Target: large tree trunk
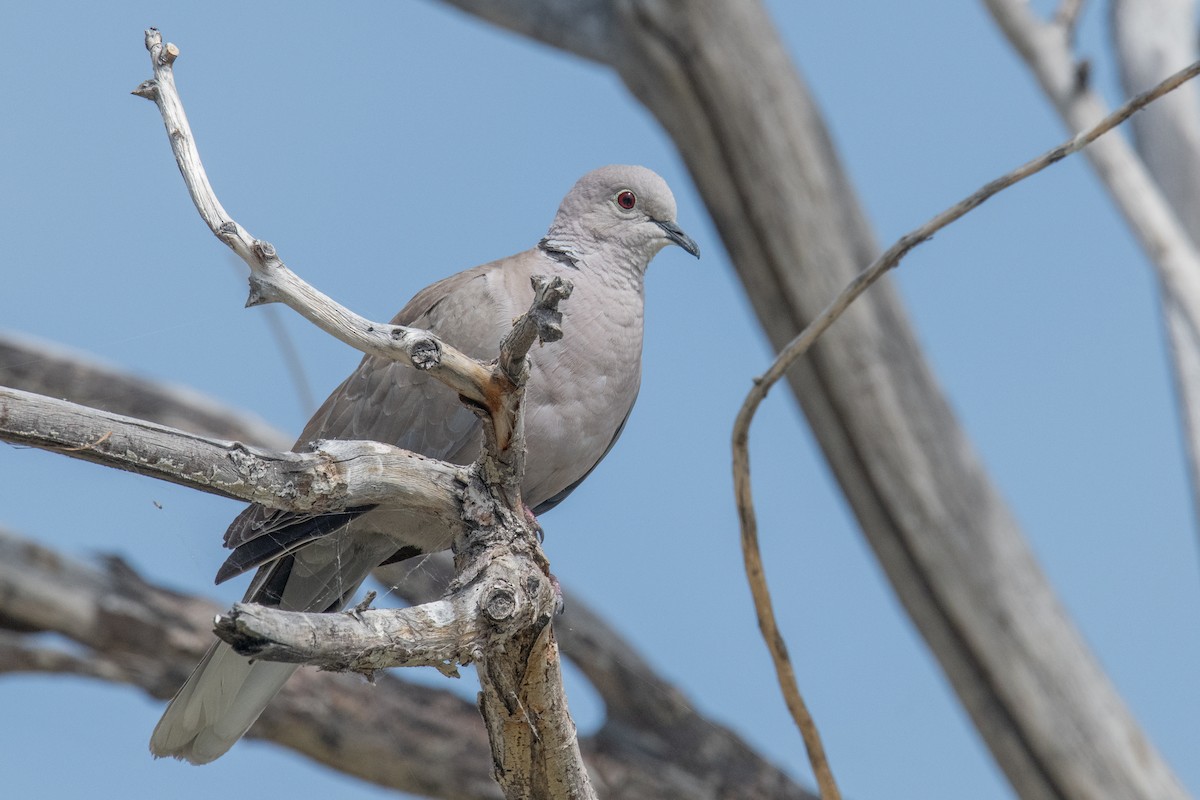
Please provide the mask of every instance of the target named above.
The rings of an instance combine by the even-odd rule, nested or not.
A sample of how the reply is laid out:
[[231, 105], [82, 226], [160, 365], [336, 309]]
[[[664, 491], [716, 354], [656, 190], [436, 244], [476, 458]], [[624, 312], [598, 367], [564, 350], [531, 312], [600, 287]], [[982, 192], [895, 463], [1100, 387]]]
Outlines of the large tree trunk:
[[[1097, 797], [1185, 797], [1179, 783], [1142, 734], [1058, 601], [1003, 500], [985, 473], [919, 349], [896, 292], [883, 281], [864, 295], [789, 374], [790, 384], [839, 483], [893, 586], [1015, 789], [1024, 798]], [[450, 0], [453, 4], [536, 38], [611, 65], [671, 135], [694, 178], [772, 344], [781, 349], [876, 255], [875, 244], [817, 111], [763, 8], [755, 2], [661, 0], [587, 4], [572, 17], [556, 2], [529, 3]]]

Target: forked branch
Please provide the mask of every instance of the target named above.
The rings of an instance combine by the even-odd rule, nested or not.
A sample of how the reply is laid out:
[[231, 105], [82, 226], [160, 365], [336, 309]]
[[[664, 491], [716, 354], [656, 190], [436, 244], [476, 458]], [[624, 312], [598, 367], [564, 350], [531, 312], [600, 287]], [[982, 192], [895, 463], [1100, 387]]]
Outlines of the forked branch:
[[262, 659], [315, 664], [326, 668], [368, 671], [392, 665], [431, 665], [452, 674], [456, 664], [478, 663], [481, 691], [480, 707], [487, 726], [498, 780], [507, 797], [594, 797], [567, 708], [558, 668], [557, 646], [549, 624], [557, 604], [557, 594], [520, 497], [519, 486], [524, 472], [523, 397], [529, 371], [525, 358], [534, 342], [560, 339], [558, 303], [572, 292], [568, 281], [534, 278], [534, 303], [501, 344], [497, 362], [484, 366], [422, 330], [371, 322], [332, 301], [286, 268], [270, 243], [254, 238], [224, 211], [207, 179], [174, 82], [173, 67], [180, 51], [152, 28], [145, 33], [155, 77], [141, 84], [134, 93], [156, 101], [179, 167], [197, 210], [214, 234], [247, 263], [251, 271], [249, 305], [280, 300], [339, 339], [360, 350], [426, 370], [464, 398], [483, 420], [484, 451], [478, 462], [464, 473], [457, 503], [464, 528], [454, 539], [456, 575], [446, 599], [393, 612], [355, 610], [342, 615], [310, 614], [242, 605], [218, 620], [216, 633], [241, 652]]

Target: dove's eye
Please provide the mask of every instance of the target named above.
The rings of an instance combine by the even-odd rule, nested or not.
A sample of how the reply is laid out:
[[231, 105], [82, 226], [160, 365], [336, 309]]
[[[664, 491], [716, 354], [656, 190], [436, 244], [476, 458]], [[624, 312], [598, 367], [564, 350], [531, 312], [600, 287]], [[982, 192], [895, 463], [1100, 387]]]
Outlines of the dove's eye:
[[628, 210], [632, 209], [636, 204], [636, 196], [632, 191], [626, 190], [622, 190], [616, 197], [617, 204], [622, 208]]

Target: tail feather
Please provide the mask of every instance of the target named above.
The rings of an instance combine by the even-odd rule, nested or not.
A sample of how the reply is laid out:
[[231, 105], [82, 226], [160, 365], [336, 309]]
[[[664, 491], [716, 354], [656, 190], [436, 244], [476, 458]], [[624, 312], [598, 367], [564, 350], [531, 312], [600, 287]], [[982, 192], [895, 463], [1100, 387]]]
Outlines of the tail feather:
[[152, 734], [149, 747], [156, 757], [170, 756], [198, 764], [211, 762], [226, 752], [240, 739], [295, 670], [298, 665], [252, 661], [235, 653], [227, 643], [219, 642], [214, 644], [167, 709]]
[[[164, 712], [150, 739], [150, 749], [156, 757], [170, 756], [196, 764], [208, 763], [226, 752], [241, 738], [292, 674], [298, 665], [256, 661], [237, 655], [229, 645], [219, 641], [212, 646]], [[397, 547], [384, 537], [352, 538], [343, 534], [308, 545], [286, 557], [293, 562], [284, 566], [278, 562], [262, 567], [264, 571], [285, 568], [290, 569], [278, 605], [282, 609], [327, 611], [340, 608], [374, 568]], [[261, 574], [253, 582], [247, 600], [258, 601], [258, 588], [272, 583]]]

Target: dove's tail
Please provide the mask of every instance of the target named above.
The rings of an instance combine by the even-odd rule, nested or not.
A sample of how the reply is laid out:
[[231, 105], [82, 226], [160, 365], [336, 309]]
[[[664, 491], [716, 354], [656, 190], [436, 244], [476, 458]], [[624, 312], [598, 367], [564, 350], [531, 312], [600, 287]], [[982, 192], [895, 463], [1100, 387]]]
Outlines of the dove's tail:
[[294, 671], [298, 665], [264, 662], [253, 662], [237, 654], [223, 641], [213, 645], [168, 707], [155, 729], [150, 741], [151, 752], [157, 757], [170, 756], [196, 764], [208, 763], [223, 755], [249, 728]]
[[[243, 736], [298, 666], [293, 664], [253, 661], [236, 653], [228, 644], [219, 641], [213, 645], [168, 706], [151, 737], [150, 750], [157, 757], [170, 756], [196, 764], [209, 763], [225, 753]], [[342, 608], [373, 568], [382, 562], [395, 547], [379, 536], [373, 546], [359, 541], [350, 544], [346, 536], [332, 536], [303, 547], [260, 569], [247, 593], [247, 601], [275, 605], [286, 610], [335, 611]]]

